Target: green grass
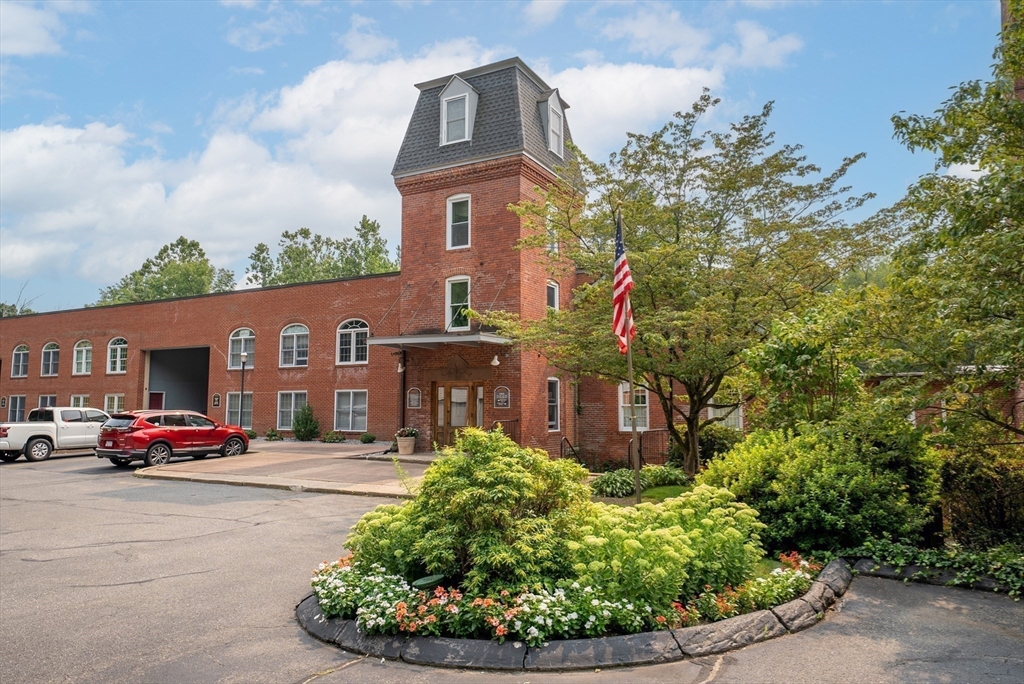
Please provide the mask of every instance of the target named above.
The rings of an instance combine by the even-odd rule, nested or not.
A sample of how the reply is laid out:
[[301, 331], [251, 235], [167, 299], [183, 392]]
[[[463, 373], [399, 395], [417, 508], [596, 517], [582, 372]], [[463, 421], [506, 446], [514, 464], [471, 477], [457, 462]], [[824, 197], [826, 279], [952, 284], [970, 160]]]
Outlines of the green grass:
[[753, 577], [768, 577], [771, 573], [774, 570], [783, 566], [780, 562], [769, 557], [765, 557], [758, 561], [754, 571]]
[[678, 496], [683, 493], [692, 489], [692, 485], [671, 485], [667, 486], [656, 487], [645, 490], [642, 494], [642, 498], [643, 502], [660, 503], [666, 499]]

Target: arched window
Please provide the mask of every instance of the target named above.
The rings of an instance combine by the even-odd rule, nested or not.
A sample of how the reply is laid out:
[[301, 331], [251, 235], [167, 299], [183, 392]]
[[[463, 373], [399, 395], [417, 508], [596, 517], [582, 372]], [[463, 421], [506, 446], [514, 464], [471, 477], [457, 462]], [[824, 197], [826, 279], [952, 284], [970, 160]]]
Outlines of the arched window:
[[241, 355], [243, 351], [247, 354], [246, 363], [246, 368], [250, 369], [254, 367], [255, 334], [251, 329], [245, 328], [240, 328], [232, 333], [229, 338], [229, 346], [228, 369], [242, 369], [242, 362]]
[[42, 359], [41, 376], [55, 376], [58, 374], [59, 362], [59, 344], [51, 342], [45, 345], [42, 352]]
[[300, 323], [285, 327], [281, 334], [280, 357], [280, 367], [305, 367], [308, 363], [308, 328]]
[[127, 372], [128, 348], [128, 343], [126, 339], [122, 337], [118, 337], [111, 340], [108, 344], [108, 359], [107, 374], [118, 374]]
[[92, 343], [87, 340], [83, 340], [75, 344], [74, 351], [74, 360], [73, 375], [87, 375], [91, 374], [92, 358]]
[[367, 343], [368, 331], [368, 324], [361, 320], [354, 319], [343, 322], [338, 329], [338, 341], [337, 364], [359, 364], [368, 362], [368, 347]]
[[27, 377], [28, 365], [29, 347], [23, 344], [15, 347], [13, 355], [11, 377]]

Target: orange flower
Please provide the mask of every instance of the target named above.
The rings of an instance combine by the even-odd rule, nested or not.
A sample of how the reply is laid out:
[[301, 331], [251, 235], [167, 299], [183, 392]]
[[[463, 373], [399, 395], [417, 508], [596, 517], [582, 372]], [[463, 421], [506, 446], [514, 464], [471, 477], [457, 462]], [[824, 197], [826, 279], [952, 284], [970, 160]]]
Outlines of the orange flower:
[[421, 615], [427, 612], [427, 606], [423, 605], [420, 605], [417, 610], [420, 615]]
[[437, 618], [435, 615], [429, 615], [424, 618], [424, 623], [431, 623], [436, 622]]
[[655, 618], [655, 619], [659, 624], [663, 624], [667, 621], [665, 617], [660, 615]]
[[503, 636], [508, 633], [508, 631], [506, 627], [501, 625], [497, 625], [495, 632], [497, 636]]

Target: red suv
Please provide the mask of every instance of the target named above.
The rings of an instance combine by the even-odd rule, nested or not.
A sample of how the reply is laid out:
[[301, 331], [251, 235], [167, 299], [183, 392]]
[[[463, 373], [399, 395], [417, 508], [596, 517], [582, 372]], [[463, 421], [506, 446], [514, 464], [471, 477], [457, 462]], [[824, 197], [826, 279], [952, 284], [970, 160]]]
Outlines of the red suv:
[[189, 455], [198, 459], [215, 452], [227, 456], [240, 455], [248, 449], [248, 436], [238, 427], [219, 424], [204, 415], [189, 411], [130, 411], [113, 415], [102, 426], [96, 450], [97, 457], [109, 459], [114, 465], [124, 467], [133, 461], [142, 459], [147, 466], [166, 464], [172, 456]]

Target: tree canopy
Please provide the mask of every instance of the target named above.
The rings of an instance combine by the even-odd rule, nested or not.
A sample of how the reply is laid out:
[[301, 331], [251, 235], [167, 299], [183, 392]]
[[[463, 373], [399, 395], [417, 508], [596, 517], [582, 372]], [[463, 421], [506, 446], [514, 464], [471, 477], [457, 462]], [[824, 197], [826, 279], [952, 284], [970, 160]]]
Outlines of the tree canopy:
[[198, 242], [181, 236], [176, 241], [162, 247], [155, 256], [146, 260], [139, 269], [128, 274], [115, 284], [100, 290], [100, 299], [96, 302], [96, 306], [124, 303], [148, 301], [205, 294], [233, 290], [235, 285], [234, 274], [231, 270], [215, 268]]
[[364, 215], [355, 229], [356, 237], [338, 240], [315, 233], [304, 227], [293, 232], [284, 231], [279, 242], [280, 249], [276, 258], [271, 255], [270, 248], [264, 243], [259, 243], [250, 255], [250, 264], [246, 270], [248, 281], [259, 286], [266, 286], [305, 282], [396, 271], [399, 267], [400, 253], [393, 262], [389, 257], [387, 242], [380, 234], [380, 224]]
[[843, 215], [862, 206], [872, 195], [854, 195], [840, 181], [862, 155], [848, 158], [826, 175], [802, 155], [800, 145], [778, 145], [768, 127], [772, 104], [721, 131], [699, 129], [701, 119], [719, 103], [706, 91], [697, 102], [651, 135], [629, 134], [627, 144], [605, 164], [594, 163], [581, 153], [562, 171], [562, 180], [541, 191], [542, 199], [510, 207], [534, 229], [523, 248], [541, 248], [556, 236], [561, 252], [549, 256], [552, 273], [569, 273], [577, 266], [590, 276], [590, 283], [576, 289], [572, 308], [550, 312], [544, 321], [524, 321], [504, 313], [483, 317], [527, 346], [543, 352], [554, 366], [574, 374], [590, 374], [613, 380], [626, 380], [626, 364], [611, 334], [614, 213], [621, 205], [627, 254], [635, 283], [631, 298], [638, 334], [633, 346], [636, 381], [657, 399], [673, 439], [684, 448], [686, 469], [692, 474], [699, 466], [698, 434], [704, 423], [698, 414], [707, 407], [735, 408], [743, 398], [731, 393], [746, 349], [764, 340], [778, 316], [807, 307], [817, 294], [832, 288], [848, 271], [879, 254], [888, 223], [881, 217], [850, 224]]

